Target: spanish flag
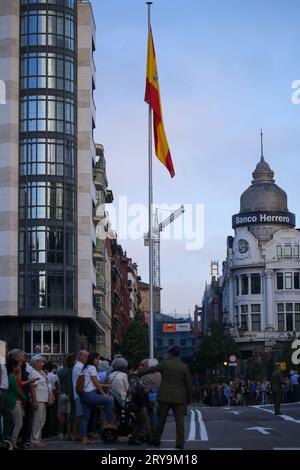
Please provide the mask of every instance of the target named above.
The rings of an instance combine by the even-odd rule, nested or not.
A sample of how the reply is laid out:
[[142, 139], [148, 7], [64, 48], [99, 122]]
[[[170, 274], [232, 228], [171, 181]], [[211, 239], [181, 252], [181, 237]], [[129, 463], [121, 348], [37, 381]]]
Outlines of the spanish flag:
[[153, 112], [154, 139], [155, 141], [155, 152], [158, 158], [166, 167], [170, 173], [171, 177], [174, 177], [175, 173], [171, 156], [164, 128], [161, 102], [159, 86], [155, 51], [152, 32], [150, 28], [148, 40], [148, 53], [147, 66], [146, 85], [145, 100], [150, 106]]

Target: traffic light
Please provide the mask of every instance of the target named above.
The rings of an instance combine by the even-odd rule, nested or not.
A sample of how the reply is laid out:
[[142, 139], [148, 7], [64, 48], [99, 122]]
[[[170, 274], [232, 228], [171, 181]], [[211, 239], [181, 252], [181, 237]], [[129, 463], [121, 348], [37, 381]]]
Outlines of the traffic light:
[[223, 364], [226, 368], [228, 366], [228, 362], [226, 361], [224, 361]]

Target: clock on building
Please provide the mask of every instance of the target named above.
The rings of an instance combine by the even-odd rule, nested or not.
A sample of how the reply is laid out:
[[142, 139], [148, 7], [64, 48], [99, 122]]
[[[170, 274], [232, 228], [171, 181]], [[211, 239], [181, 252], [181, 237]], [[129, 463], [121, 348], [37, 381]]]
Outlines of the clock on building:
[[247, 253], [248, 249], [249, 249], [249, 245], [248, 241], [247, 241], [243, 239], [241, 240], [240, 240], [238, 244], [238, 248], [240, 253], [243, 254]]

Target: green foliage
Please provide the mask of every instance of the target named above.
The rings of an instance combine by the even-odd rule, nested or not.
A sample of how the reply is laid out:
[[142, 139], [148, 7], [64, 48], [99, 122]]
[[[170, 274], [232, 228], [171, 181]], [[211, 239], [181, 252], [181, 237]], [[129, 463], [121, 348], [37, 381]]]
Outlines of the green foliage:
[[223, 361], [228, 359], [229, 354], [234, 354], [238, 355], [238, 349], [234, 339], [228, 332], [226, 332], [221, 324], [217, 322], [212, 322], [209, 326], [210, 334], [205, 336], [196, 355], [196, 362], [198, 370], [203, 371], [220, 368], [223, 366]]
[[217, 376], [215, 376], [208, 380], [207, 381], [208, 384], [221, 384], [225, 382], [226, 382], [226, 380], [225, 376], [221, 375]]
[[145, 324], [143, 314], [138, 311], [134, 318], [129, 325], [128, 332], [121, 350], [122, 353], [133, 367], [135, 367], [144, 359], [148, 358], [149, 354], [148, 335], [148, 326]]

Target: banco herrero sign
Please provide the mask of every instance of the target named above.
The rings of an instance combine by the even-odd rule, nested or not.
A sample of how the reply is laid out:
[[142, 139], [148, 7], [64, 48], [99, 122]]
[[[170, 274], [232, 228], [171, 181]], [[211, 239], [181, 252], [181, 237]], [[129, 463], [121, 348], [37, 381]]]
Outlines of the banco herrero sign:
[[288, 212], [275, 212], [265, 211], [263, 212], [259, 212], [245, 213], [235, 214], [232, 218], [232, 227], [235, 228], [242, 226], [257, 225], [283, 225], [291, 227], [295, 227], [295, 214]]

